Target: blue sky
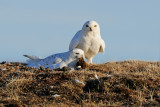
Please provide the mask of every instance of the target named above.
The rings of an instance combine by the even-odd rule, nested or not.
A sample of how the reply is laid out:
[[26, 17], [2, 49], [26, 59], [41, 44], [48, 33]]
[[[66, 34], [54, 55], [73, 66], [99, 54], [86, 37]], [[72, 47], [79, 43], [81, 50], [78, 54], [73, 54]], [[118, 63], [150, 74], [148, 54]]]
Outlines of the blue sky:
[[155, 61], [160, 61], [160, 1], [158, 0], [100, 0], [82, 0], [78, 1], [74, 0], [68, 0], [64, 1], [60, 0], [18, 0], [0, 0], [0, 61], [24, 61], [27, 59], [22, 56], [24, 54], [34, 55], [44, 57], [48, 56], [52, 54], [57, 53], [68, 51], [70, 41], [77, 31], [81, 29], [84, 23], [88, 20], [93, 20], [97, 21], [100, 25], [101, 29], [101, 35], [106, 43], [106, 49], [105, 54], [99, 54], [92, 60], [96, 63], [102, 63], [110, 61], [136, 60]]

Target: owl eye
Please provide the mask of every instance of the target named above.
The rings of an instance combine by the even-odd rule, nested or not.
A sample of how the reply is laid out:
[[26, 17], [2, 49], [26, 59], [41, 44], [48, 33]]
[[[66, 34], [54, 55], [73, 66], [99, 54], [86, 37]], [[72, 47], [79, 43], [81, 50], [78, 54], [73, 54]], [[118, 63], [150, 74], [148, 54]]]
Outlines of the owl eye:
[[89, 27], [87, 24], [86, 27]]
[[78, 55], [80, 53], [74, 53]]
[[97, 25], [94, 25], [94, 27], [97, 27]]

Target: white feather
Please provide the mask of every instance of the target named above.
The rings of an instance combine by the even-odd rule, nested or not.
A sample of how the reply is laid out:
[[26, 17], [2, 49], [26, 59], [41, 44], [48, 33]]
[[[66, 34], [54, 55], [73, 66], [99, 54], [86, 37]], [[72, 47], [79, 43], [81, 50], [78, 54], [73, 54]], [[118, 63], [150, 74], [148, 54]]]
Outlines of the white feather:
[[80, 81], [77, 79], [75, 79], [74, 82], [79, 84], [86, 85], [81, 81]]
[[98, 79], [99, 79], [96, 73], [95, 71], [95, 78]]

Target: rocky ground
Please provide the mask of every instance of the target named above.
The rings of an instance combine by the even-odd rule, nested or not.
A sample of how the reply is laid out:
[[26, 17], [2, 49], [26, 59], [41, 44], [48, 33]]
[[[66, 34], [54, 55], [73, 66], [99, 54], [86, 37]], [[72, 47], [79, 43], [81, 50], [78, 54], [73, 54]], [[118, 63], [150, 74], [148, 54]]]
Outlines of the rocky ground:
[[104, 64], [90, 65], [86, 66], [82, 69], [71, 71], [66, 68], [54, 70], [46, 69], [42, 68], [38, 69], [27, 67], [22, 64], [18, 63], [10, 63], [2, 62], [0, 65], [0, 106], [12, 107], [31, 106], [44, 106], [48, 107], [57, 106], [114, 106], [160, 106], [160, 62], [155, 62], [133, 61], [124, 61], [122, 62], [108, 62]]

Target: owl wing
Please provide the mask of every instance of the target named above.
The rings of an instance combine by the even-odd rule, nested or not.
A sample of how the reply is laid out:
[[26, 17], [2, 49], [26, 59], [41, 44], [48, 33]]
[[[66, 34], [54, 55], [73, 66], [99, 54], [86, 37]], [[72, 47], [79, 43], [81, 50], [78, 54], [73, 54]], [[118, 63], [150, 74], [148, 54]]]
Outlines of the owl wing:
[[22, 55], [28, 58], [30, 59], [26, 61], [27, 64], [36, 63], [40, 62], [42, 59], [42, 58], [36, 56], [24, 55]]
[[51, 55], [50, 57], [48, 57], [38, 63], [37, 65], [44, 66], [42, 67], [46, 68], [50, 67], [48, 68], [52, 67], [52, 69], [55, 68], [57, 68], [57, 65], [62, 62], [62, 59], [57, 57], [55, 58], [54, 59]]
[[99, 52], [103, 52], [104, 55], [105, 48], [105, 44], [104, 40], [101, 39], [101, 44], [99, 50]]
[[69, 46], [69, 50], [71, 50], [77, 47], [79, 43], [79, 39], [81, 30], [79, 31], [78, 31], [72, 39]]
[[[50, 56], [49, 56], [44, 59], [40, 62], [40, 64], [45, 66], [59, 63], [62, 62], [63, 59], [62, 59], [60, 54], [55, 54]], [[45, 67], [45, 68], [46, 68], [47, 67]]]

